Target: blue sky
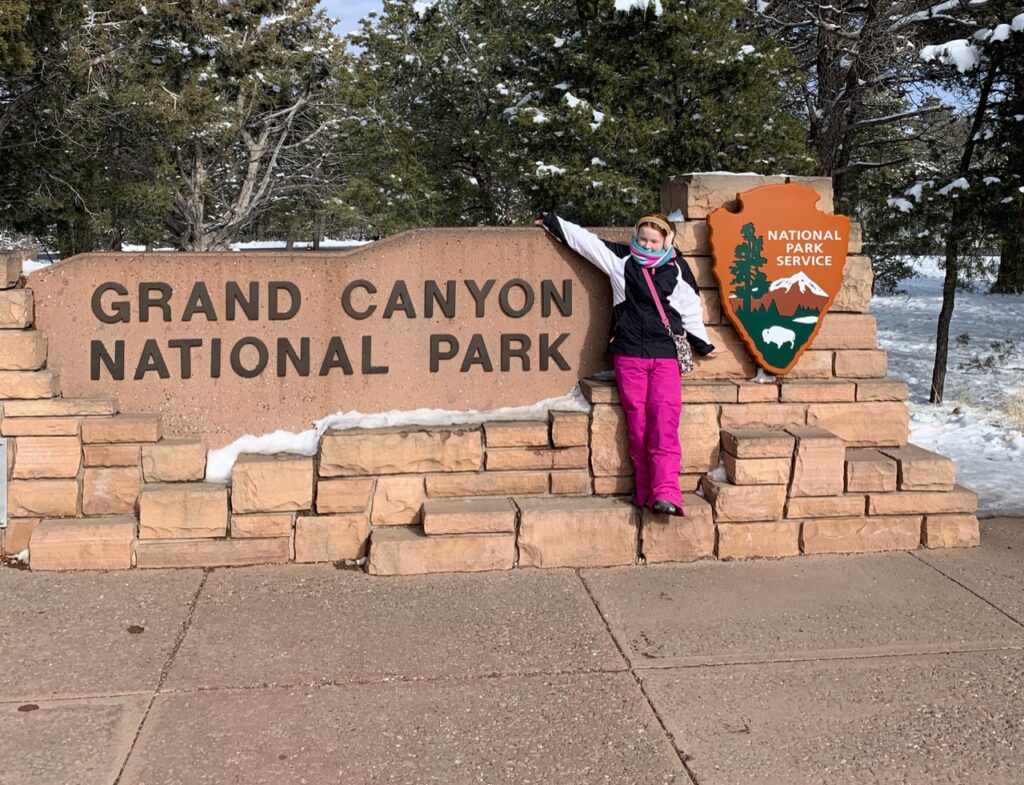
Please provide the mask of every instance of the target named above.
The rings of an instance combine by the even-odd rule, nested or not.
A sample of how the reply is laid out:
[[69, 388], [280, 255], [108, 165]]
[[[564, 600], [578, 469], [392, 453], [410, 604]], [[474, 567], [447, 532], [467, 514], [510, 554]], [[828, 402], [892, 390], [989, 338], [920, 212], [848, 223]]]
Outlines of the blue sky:
[[328, 14], [340, 20], [336, 28], [337, 33], [344, 35], [357, 29], [358, 21], [371, 11], [379, 11], [382, 6], [382, 0], [323, 0], [320, 5], [327, 10]]

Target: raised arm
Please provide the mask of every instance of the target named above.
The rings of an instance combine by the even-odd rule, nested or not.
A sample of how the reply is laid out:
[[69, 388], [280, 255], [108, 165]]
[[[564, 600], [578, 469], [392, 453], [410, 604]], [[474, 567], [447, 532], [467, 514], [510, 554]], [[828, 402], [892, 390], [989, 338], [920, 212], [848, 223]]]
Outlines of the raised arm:
[[546, 213], [541, 224], [547, 232], [579, 254], [607, 274], [613, 282], [622, 280], [624, 260], [618, 256], [599, 238], [591, 232], [552, 213]]

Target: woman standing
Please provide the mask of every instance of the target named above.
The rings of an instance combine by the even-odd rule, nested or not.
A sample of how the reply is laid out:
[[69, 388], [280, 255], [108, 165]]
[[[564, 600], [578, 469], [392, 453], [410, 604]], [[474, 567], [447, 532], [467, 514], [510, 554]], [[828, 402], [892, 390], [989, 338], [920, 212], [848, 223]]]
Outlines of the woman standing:
[[603, 241], [591, 232], [550, 212], [535, 223], [609, 275], [613, 298], [613, 322], [609, 344], [629, 435], [629, 451], [635, 472], [634, 506], [648, 506], [656, 513], [684, 515], [678, 477], [682, 461], [678, 430], [682, 402], [677, 350], [673, 337], [664, 326], [663, 315], [667, 318], [673, 334], [685, 333], [692, 348], [699, 356], [713, 356], [719, 352], [710, 342], [703, 322], [697, 284], [688, 266], [676, 258], [673, 225], [663, 214], [646, 215], [637, 221], [630, 246]]

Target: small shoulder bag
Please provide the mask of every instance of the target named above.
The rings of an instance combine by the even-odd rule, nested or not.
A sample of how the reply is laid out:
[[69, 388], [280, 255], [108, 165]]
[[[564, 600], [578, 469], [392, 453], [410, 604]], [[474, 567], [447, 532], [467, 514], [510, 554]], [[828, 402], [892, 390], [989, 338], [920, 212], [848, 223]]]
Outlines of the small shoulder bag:
[[694, 366], [691, 348], [687, 339], [685, 329], [680, 335], [673, 332], [660, 300], [649, 271], [647, 268], [641, 268], [662, 322], [666, 330], [672, 338], [676, 348], [676, 352], [680, 373], [685, 374], [691, 372]]

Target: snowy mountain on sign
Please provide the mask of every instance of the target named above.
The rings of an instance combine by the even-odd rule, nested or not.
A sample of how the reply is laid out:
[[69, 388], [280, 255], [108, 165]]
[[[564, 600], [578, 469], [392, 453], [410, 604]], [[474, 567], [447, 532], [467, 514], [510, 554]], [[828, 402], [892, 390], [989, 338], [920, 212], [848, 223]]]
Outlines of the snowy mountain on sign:
[[828, 297], [827, 293], [807, 275], [801, 271], [792, 276], [771, 282], [768, 290], [772, 292], [782, 289], [789, 293], [795, 285], [800, 293], [809, 292], [814, 295], [826, 298]]
[[767, 311], [774, 306], [774, 311], [785, 317], [817, 315], [824, 308], [828, 301], [828, 293], [802, 271], [791, 276], [770, 282], [767, 293], [751, 302], [754, 310], [763, 309]]

